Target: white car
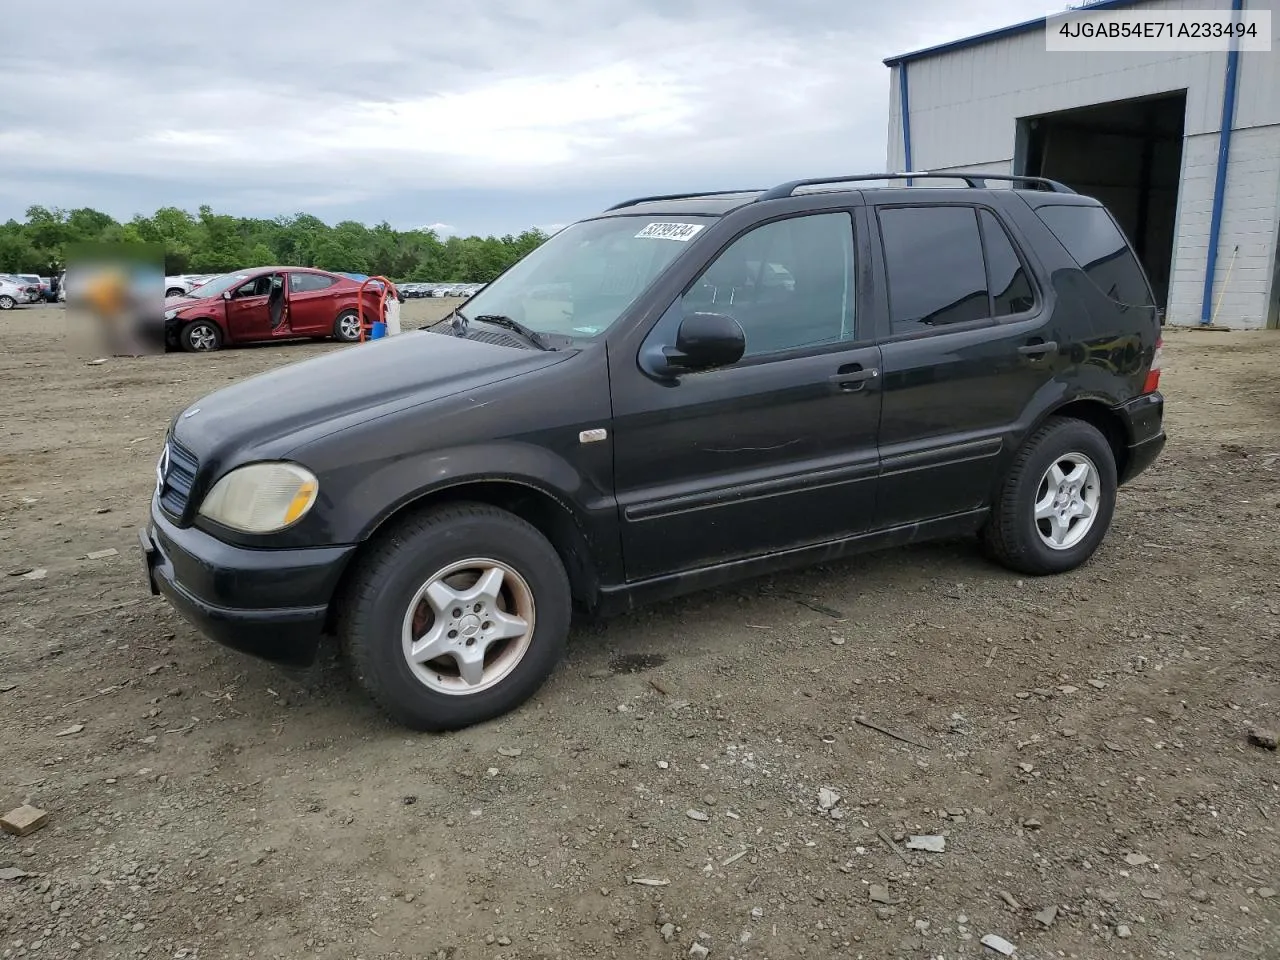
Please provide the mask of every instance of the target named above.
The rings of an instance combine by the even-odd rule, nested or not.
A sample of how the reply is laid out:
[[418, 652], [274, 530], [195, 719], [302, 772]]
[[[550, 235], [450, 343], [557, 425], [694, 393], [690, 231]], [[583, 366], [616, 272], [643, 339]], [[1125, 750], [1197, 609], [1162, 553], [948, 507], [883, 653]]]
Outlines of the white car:
[[0, 276], [0, 310], [10, 310], [21, 304], [28, 302], [28, 298], [25, 288], [20, 286], [13, 280], [6, 277]]
[[165, 298], [186, 295], [206, 278], [187, 275], [165, 276]]

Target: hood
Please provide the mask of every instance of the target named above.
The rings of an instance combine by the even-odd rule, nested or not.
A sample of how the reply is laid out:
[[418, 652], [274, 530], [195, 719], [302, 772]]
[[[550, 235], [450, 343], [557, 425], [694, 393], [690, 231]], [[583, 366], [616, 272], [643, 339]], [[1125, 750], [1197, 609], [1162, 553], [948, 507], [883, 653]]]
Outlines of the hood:
[[223, 388], [193, 403], [174, 419], [174, 437], [203, 461], [233, 457], [283, 457], [303, 432], [312, 440], [320, 427], [323, 435], [400, 410], [441, 399], [560, 362], [575, 351], [541, 351], [491, 344], [421, 331], [412, 331], [292, 364]]
[[164, 310], [185, 308], [197, 305], [202, 305], [211, 300], [216, 300], [216, 297], [177, 296], [164, 298]]

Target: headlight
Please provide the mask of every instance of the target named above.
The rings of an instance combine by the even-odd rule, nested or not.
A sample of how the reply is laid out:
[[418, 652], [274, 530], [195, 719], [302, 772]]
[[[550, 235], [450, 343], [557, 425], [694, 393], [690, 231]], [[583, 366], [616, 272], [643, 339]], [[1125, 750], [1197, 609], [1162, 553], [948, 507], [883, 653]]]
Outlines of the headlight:
[[222, 525], [244, 533], [263, 534], [283, 530], [303, 518], [313, 506], [318, 493], [318, 480], [312, 473], [297, 464], [282, 462], [266, 462], [247, 465], [234, 470], [220, 478], [199, 507], [200, 514]]
[[176, 318], [178, 313], [178, 309], [172, 309], [165, 311], [164, 316], [164, 320], [171, 320]]

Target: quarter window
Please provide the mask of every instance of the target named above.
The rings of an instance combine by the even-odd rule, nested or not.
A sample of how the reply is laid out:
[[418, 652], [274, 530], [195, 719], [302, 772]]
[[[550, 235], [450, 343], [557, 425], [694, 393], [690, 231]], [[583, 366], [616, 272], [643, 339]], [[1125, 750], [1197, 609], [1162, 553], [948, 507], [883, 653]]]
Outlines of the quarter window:
[[982, 210], [979, 214], [983, 236], [988, 278], [993, 305], [993, 315], [998, 318], [1029, 312], [1035, 305], [1035, 296], [1026, 269], [1018, 256], [1006, 230], [989, 210]]
[[734, 318], [746, 333], [746, 358], [855, 339], [855, 292], [852, 218], [845, 211], [801, 216], [768, 223], [743, 235], [722, 252], [684, 294], [681, 305], [684, 315], [701, 311], [724, 313]]

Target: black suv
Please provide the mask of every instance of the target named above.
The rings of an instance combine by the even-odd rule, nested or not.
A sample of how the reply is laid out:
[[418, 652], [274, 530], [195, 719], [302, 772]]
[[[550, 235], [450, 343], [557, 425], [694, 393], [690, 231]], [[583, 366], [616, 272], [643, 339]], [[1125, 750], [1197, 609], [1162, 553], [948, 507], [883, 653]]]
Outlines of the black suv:
[[995, 560], [1028, 576], [1076, 568], [1096, 551], [1110, 524], [1119, 486], [1149, 466], [1165, 444], [1159, 379], [1160, 323], [1148, 282], [1126, 239], [1104, 206], [1052, 181], [1012, 177], [878, 174], [790, 182], [771, 189], [638, 198], [564, 229], [434, 326], [289, 366], [212, 393], [175, 417], [161, 455], [148, 530], [140, 532], [150, 586], [216, 641], [281, 663], [308, 664], [323, 634], [337, 635], [362, 686], [398, 721], [419, 729], [459, 728], [512, 710], [539, 689], [562, 655], [574, 606], [601, 614], [783, 568], [833, 560], [866, 549], [976, 533]]

